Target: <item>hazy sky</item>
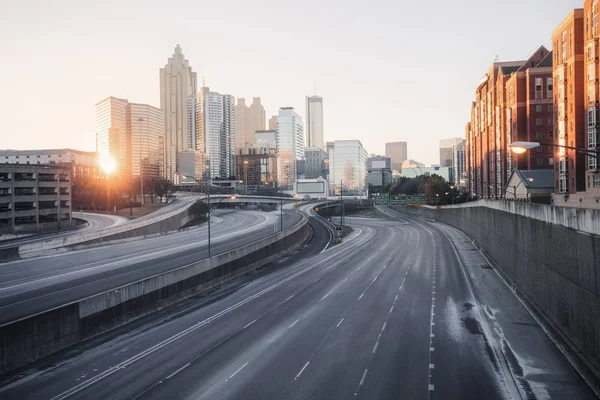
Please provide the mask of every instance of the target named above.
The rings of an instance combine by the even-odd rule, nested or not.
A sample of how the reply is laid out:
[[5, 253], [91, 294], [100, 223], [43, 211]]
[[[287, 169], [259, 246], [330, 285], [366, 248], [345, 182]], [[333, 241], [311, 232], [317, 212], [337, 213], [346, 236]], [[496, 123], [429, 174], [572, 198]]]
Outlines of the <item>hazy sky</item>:
[[20, 1], [0, 0], [0, 148], [71, 148], [95, 151], [95, 103], [111, 95], [160, 107], [159, 73], [178, 42], [193, 68], [212, 90], [240, 97], [260, 96], [270, 117], [280, 106], [293, 106], [305, 118], [304, 96], [313, 93], [313, 80], [317, 83], [317, 93], [324, 97], [325, 140], [360, 139], [369, 152], [383, 153], [385, 141], [408, 141], [408, 157], [430, 164], [439, 162], [438, 141], [443, 138], [463, 136], [475, 87], [497, 54], [504, 61], [527, 58], [539, 45], [551, 46], [550, 35], [571, 9], [583, 6], [583, 0], [433, 0], [353, 1], [306, 0], [293, 2], [277, 1], [182, 1], [66, 0]]

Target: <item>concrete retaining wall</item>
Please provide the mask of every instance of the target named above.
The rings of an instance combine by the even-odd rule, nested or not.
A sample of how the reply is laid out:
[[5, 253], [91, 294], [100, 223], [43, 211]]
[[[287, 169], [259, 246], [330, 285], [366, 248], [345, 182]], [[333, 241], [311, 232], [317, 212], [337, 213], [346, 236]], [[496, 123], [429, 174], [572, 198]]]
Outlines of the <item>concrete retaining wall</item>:
[[600, 235], [600, 212], [596, 210], [567, 209], [558, 207], [497, 201], [482, 201], [472, 205], [451, 206], [438, 210], [430, 208], [406, 208], [402, 211], [438, 220], [461, 230], [475, 240], [513, 283], [515, 287], [537, 310], [575, 351], [583, 358], [596, 374], [600, 376]]
[[0, 326], [0, 361], [0, 373], [7, 372], [75, 344], [99, 333], [120, 325], [142, 315], [208, 288], [222, 283], [268, 262], [305, 241], [309, 234], [310, 230], [306, 217], [293, 227], [232, 251], [110, 290], [31, 317]]

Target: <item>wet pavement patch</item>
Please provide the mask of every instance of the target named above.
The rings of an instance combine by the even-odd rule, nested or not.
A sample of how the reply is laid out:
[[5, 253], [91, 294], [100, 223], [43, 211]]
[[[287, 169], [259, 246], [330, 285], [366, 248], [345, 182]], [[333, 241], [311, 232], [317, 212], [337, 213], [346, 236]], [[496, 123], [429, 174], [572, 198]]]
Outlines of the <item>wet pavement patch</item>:
[[483, 334], [478, 321], [473, 318], [469, 317], [468, 317], [460, 319], [462, 322], [464, 327], [472, 334]]

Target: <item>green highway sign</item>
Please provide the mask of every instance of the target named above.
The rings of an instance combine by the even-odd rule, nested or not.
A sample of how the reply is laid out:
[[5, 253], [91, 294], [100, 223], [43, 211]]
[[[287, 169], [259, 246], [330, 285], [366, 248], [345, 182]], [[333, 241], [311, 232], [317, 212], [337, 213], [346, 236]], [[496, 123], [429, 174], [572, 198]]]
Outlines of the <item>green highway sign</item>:
[[406, 195], [398, 195], [396, 196], [391, 196], [390, 199], [390, 205], [393, 206], [406, 206]]
[[389, 199], [390, 201], [389, 194], [377, 194], [373, 196], [374, 204], [375, 205], [389, 205]]
[[417, 195], [407, 195], [406, 201], [406, 205], [409, 206], [422, 206], [426, 204], [426, 195], [424, 194], [419, 194]]

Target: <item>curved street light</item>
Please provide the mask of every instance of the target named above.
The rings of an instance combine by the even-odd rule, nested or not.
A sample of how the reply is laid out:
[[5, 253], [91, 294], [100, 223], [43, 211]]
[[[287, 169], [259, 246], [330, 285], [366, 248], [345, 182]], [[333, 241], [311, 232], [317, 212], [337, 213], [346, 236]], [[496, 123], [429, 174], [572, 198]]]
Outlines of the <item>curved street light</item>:
[[521, 141], [517, 141], [509, 144], [508, 147], [516, 154], [523, 154], [528, 150], [542, 146], [546, 146], [556, 148], [566, 149], [573, 150], [580, 153], [586, 154], [593, 157], [598, 158], [600, 154], [600, 152], [583, 148], [579, 148], [575, 147], [562, 145], [551, 143], [545, 143]]

